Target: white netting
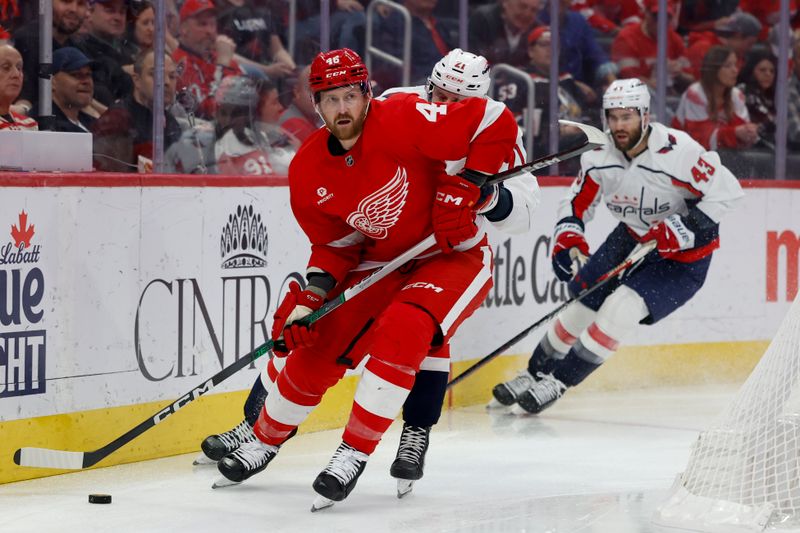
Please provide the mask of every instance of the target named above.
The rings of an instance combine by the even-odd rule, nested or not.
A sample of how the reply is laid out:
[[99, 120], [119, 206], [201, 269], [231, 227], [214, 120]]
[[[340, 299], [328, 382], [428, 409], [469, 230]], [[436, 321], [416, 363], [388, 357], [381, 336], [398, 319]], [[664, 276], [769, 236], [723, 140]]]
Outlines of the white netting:
[[695, 443], [686, 469], [676, 482], [671, 497], [656, 513], [654, 521], [660, 524], [702, 531], [761, 531], [767, 526], [800, 530], [800, 416], [800, 298], [797, 298], [764, 355], [736, 396], [715, 425], [700, 435]]

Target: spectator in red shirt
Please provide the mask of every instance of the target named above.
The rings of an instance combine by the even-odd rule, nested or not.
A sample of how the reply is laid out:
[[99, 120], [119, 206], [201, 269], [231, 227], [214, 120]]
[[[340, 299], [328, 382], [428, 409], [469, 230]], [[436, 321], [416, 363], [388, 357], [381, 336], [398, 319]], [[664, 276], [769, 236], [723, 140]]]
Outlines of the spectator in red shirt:
[[742, 12], [737, 12], [720, 23], [714, 31], [695, 33], [690, 36], [690, 45], [686, 53], [690, 65], [687, 72], [697, 79], [700, 75], [700, 69], [703, 59], [710, 48], [715, 45], [726, 46], [732, 49], [737, 57], [739, 68], [743, 66], [745, 57], [757, 41], [762, 25], [755, 16]]
[[712, 31], [720, 25], [725, 23], [731, 15], [736, 12], [740, 0], [682, 0], [681, 6], [679, 30], [682, 34], [688, 32], [690, 40], [693, 33], [698, 32]]
[[[611, 51], [612, 60], [616, 62], [620, 70], [618, 78], [639, 78], [654, 89], [657, 85], [656, 74], [657, 42], [657, 18], [658, 0], [643, 0], [643, 21], [639, 24], [631, 24], [622, 29], [613, 41]], [[694, 80], [683, 71], [688, 64], [685, 54], [685, 47], [682, 39], [674, 29], [676, 11], [675, 4], [671, 1], [667, 3], [669, 19], [667, 49], [667, 85], [679, 93]]]
[[180, 10], [181, 25], [180, 26], [179, 47], [172, 55], [173, 59], [179, 65], [178, 70], [181, 74], [178, 83], [178, 90], [187, 90], [192, 93], [198, 103], [196, 114], [202, 118], [211, 119], [214, 115], [214, 95], [222, 79], [227, 76], [240, 74], [241, 70], [234, 58], [236, 45], [230, 37], [218, 34], [215, 4], [210, 0], [186, 0]]
[[[739, 0], [739, 9], [755, 16], [761, 22], [762, 28], [761, 32], [759, 36], [759, 40], [766, 40], [769, 28], [777, 24], [780, 18], [780, 0]], [[797, 4], [796, 0], [789, 0], [789, 19], [793, 18], [797, 13]]]
[[687, 131], [691, 136], [709, 150], [716, 150], [720, 148], [745, 148], [753, 146], [759, 138], [758, 126], [750, 121], [743, 93], [735, 87], [738, 73], [737, 59], [732, 49], [720, 46], [714, 46], [707, 53], [702, 65], [700, 81], [692, 84], [682, 96], [676, 115], [673, 121], [673, 127]]
[[635, 0], [572, 0], [572, 9], [583, 15], [591, 26], [600, 32], [615, 35], [626, 25], [641, 22], [641, 9], [639, 3]]
[[298, 73], [296, 82], [293, 87], [293, 97], [291, 103], [280, 116], [278, 123], [282, 128], [293, 135], [302, 142], [322, 125], [322, 121], [316, 111], [314, 106], [308, 80], [311, 67], [307, 66]]

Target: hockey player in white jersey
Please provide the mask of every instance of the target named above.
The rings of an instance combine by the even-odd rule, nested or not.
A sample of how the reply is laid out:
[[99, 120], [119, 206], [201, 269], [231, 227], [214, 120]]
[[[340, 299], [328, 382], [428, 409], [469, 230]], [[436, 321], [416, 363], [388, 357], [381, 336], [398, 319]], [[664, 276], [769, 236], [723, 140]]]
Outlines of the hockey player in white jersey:
[[[744, 194], [736, 178], [721, 163], [717, 153], [707, 151], [684, 132], [649, 121], [649, 91], [639, 79], [624, 79], [613, 82], [603, 96], [603, 110], [609, 139], [606, 145], [582, 155], [580, 172], [559, 208], [551, 255], [554, 270], [573, 296], [595, 283], [601, 275], [623, 262], [639, 243], [655, 240], [658, 246], [641, 263], [564, 310], [554, 320], [532, 354], [527, 367], [516, 378], [493, 387], [494, 399], [507, 406], [516, 403], [529, 413], [539, 413], [560, 398], [568, 388], [576, 386], [608, 359], [638, 324], [654, 324], [686, 303], [703, 286], [714, 250], [719, 247], [719, 222]], [[584, 225], [591, 220], [596, 205], [602, 202], [620, 222], [592, 256], [584, 236]]]
[[[410, 492], [412, 481], [422, 478], [431, 427], [438, 421], [445, 395], [450, 366], [449, 361], [449, 345], [445, 345], [425, 358], [416, 377], [414, 385], [403, 408], [404, 425], [396, 458], [390, 469], [391, 475], [398, 479], [398, 497]], [[381, 99], [399, 93], [417, 93], [421, 97], [435, 103], [456, 102], [468, 97], [486, 98], [490, 82], [488, 62], [483, 58], [456, 48], [435, 64], [427, 86], [395, 88], [382, 93]], [[533, 214], [539, 203], [540, 191], [534, 175], [526, 174], [485, 191], [490, 198], [481, 212], [496, 228], [507, 233], [518, 234], [527, 232], [531, 228]], [[273, 358], [253, 386], [244, 406], [245, 419], [232, 430], [207, 437], [201, 446], [206, 457], [214, 462], [237, 450], [242, 443], [254, 441], [253, 426], [269, 389], [285, 363], [285, 359]], [[524, 163], [526, 157], [520, 131], [517, 141], [515, 166]], [[447, 172], [452, 175], [462, 171], [464, 160], [447, 162]]]

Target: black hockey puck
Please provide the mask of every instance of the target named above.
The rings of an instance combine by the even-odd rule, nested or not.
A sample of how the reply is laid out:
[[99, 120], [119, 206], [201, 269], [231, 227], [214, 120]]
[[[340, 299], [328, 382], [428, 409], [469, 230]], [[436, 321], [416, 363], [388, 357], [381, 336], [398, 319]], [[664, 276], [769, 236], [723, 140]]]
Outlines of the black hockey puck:
[[112, 496], [109, 494], [89, 494], [88, 499], [89, 503], [100, 504], [110, 504], [112, 501]]

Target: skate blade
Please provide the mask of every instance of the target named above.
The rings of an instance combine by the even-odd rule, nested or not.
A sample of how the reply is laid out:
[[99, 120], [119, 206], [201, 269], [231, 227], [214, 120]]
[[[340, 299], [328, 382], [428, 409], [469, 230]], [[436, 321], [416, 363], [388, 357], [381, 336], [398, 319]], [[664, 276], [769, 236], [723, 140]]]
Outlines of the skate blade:
[[492, 398], [488, 404], [486, 405], [486, 409], [489, 410], [506, 410], [510, 408], [510, 406], [507, 406], [501, 403], [496, 399]]
[[201, 466], [216, 465], [218, 461], [215, 461], [209, 458], [202, 452], [193, 460], [192, 465], [195, 466]]
[[317, 495], [312, 505], [311, 509], [310, 509], [312, 513], [332, 507], [336, 502], [321, 495]]
[[514, 404], [510, 409], [510, 413], [517, 416], [535, 416], [535, 414], [527, 411], [518, 404]]
[[233, 481], [228, 479], [224, 477], [222, 477], [215, 481], [212, 486], [212, 489], [216, 489], [225, 488], [241, 484], [241, 482]]
[[413, 488], [414, 480], [409, 480], [397, 479], [397, 496], [399, 500], [406, 496], [412, 492]]

